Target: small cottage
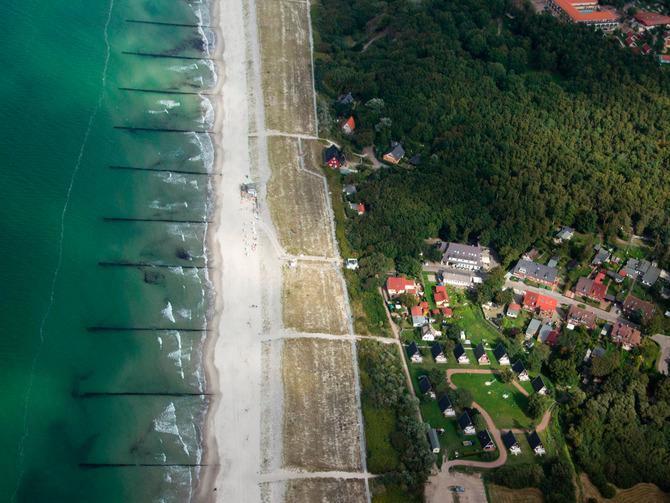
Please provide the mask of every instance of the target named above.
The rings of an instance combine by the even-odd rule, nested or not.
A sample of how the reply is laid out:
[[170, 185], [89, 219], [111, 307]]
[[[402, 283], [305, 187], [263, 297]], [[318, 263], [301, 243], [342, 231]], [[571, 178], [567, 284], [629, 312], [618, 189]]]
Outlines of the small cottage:
[[474, 426], [467, 411], [464, 411], [458, 419], [458, 422], [465, 435], [473, 435], [477, 433]]
[[535, 455], [543, 456], [546, 452], [540, 439], [536, 431], [535, 431], [528, 436], [528, 442]]
[[527, 381], [531, 380], [526, 369], [523, 363], [519, 358], [512, 366], [512, 370], [516, 373], [517, 373], [517, 376], [520, 381]]
[[489, 365], [490, 361], [488, 356], [483, 346], [484, 345], [480, 343], [479, 345], [474, 348], [474, 352], [476, 360], [479, 365]]
[[534, 391], [542, 395], [546, 395], [547, 393], [547, 389], [541, 377], [542, 376], [538, 376], [530, 382], [532, 386]]
[[470, 362], [469, 358], [468, 357], [462, 344], [463, 343], [459, 343], [454, 349], [453, 352], [455, 357], [459, 364], [469, 364]]
[[478, 439], [480, 443], [482, 450], [486, 452], [490, 452], [496, 450], [495, 444], [492, 439], [487, 428], [478, 434]]
[[507, 433], [501, 435], [502, 440], [505, 446], [510, 452], [512, 454], [516, 456], [517, 455], [521, 454], [521, 450], [519, 445], [513, 433], [510, 429]]
[[499, 365], [510, 365], [509, 357], [508, 356], [502, 344], [500, 343], [493, 351], [494, 355], [497, 360]]
[[421, 363], [423, 360], [417, 345], [415, 341], [410, 344], [406, 348], [407, 355], [411, 363]]
[[446, 393], [438, 400], [438, 405], [442, 413], [446, 417], [452, 417], [456, 415], [455, 409], [454, 409], [450, 400]]
[[441, 344], [437, 341], [431, 348], [431, 352], [435, 363], [447, 363], [447, 359], [443, 351]]

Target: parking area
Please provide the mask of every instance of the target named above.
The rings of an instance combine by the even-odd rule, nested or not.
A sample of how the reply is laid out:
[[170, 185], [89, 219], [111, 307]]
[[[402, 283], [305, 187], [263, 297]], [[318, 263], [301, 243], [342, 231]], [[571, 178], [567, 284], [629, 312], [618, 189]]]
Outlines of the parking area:
[[[460, 472], [449, 472], [445, 469], [430, 477], [426, 486], [425, 494], [427, 503], [449, 503], [457, 501], [453, 496], [457, 494], [459, 503], [481, 503], [487, 501], [486, 494], [483, 481], [479, 473], [467, 474]], [[452, 486], [463, 487], [465, 491], [456, 493], [452, 490]]]

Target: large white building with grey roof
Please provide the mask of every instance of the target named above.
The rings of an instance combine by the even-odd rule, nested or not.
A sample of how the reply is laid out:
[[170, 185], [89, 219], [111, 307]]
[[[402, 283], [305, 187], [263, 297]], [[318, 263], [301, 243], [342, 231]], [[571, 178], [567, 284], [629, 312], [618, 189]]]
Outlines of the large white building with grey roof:
[[444, 252], [442, 259], [442, 264], [459, 269], [474, 270], [479, 270], [483, 267], [482, 254], [482, 250], [480, 246], [465, 245], [457, 243], [442, 243], [440, 250]]

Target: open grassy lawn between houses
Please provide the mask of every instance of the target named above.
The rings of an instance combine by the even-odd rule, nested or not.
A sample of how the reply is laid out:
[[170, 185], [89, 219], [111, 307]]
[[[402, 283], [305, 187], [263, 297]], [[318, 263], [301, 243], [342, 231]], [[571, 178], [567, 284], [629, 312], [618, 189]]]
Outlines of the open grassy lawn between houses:
[[466, 306], [458, 308], [454, 313], [454, 319], [462, 328], [465, 332], [467, 338], [471, 341], [473, 346], [477, 345], [485, 339], [490, 344], [491, 348], [495, 348], [502, 338], [502, 334], [488, 322], [485, 320], [480, 308], [470, 303]]
[[[524, 412], [529, 399], [511, 384], [504, 384], [494, 376], [486, 374], [456, 374], [451, 376], [452, 383], [457, 387], [467, 388], [472, 392], [475, 402], [485, 409], [491, 417], [494, 423], [499, 429], [522, 428], [532, 428], [532, 421]], [[485, 386], [485, 382], [489, 382], [495, 379], [494, 383], [489, 386]]]

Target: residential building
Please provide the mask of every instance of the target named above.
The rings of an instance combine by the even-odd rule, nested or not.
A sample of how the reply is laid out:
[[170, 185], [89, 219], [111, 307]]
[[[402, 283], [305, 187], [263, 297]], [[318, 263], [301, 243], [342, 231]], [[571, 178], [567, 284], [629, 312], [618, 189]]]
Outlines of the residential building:
[[541, 377], [542, 376], [537, 376], [536, 378], [531, 381], [531, 385], [533, 388], [534, 392], [544, 395], [548, 394], [547, 393], [547, 389]]
[[552, 330], [551, 323], [547, 323], [541, 326], [537, 339], [540, 342], [545, 343], [548, 337]]
[[438, 454], [440, 451], [440, 446], [438, 437], [435, 429], [431, 427], [428, 431], [428, 438], [431, 449], [434, 454]]
[[643, 319], [646, 320], [652, 317], [655, 307], [652, 303], [647, 302], [640, 299], [631, 295], [629, 295], [623, 303], [622, 308], [623, 311], [626, 315], [631, 316], [639, 310], [641, 310], [643, 315]]
[[574, 23], [581, 23], [591, 25], [597, 29], [608, 30], [612, 30], [617, 27], [618, 21], [615, 15], [610, 12], [598, 10], [598, 4], [596, 0], [548, 0], [547, 6], [557, 14], [565, 13], [568, 21]]
[[665, 25], [670, 24], [670, 17], [660, 14], [653, 12], [638, 11], [634, 16], [635, 24], [636, 24], [644, 29], [649, 29], [656, 26], [661, 26]]
[[441, 344], [437, 341], [431, 348], [431, 352], [435, 363], [447, 363], [447, 358], [444, 353]]
[[405, 152], [401, 144], [395, 141], [391, 141], [390, 147], [387, 151], [383, 156], [383, 160], [396, 164], [398, 164], [405, 154]]
[[605, 355], [606, 354], [606, 350], [604, 348], [597, 346], [596, 345], [591, 353], [591, 357], [601, 357]]
[[469, 287], [472, 282], [472, 278], [469, 274], [452, 271], [443, 270], [438, 273], [442, 283], [458, 287]]
[[508, 432], [501, 435], [501, 438], [505, 446], [513, 455], [517, 455], [521, 454], [521, 450], [513, 432], [510, 429]]
[[358, 261], [359, 260], [350, 258], [345, 260], [345, 268], [352, 270], [357, 270], [359, 267]]
[[526, 369], [523, 363], [519, 358], [512, 366], [512, 371], [516, 372], [519, 380], [522, 381], [528, 381], [531, 379], [530, 378]]
[[406, 347], [407, 355], [411, 363], [422, 363], [423, 359], [416, 343], [417, 342], [413, 342]]
[[451, 318], [453, 314], [452, 309], [448, 308], [441, 308], [440, 311], [443, 317], [446, 318]]
[[419, 328], [424, 326], [427, 322], [426, 318], [423, 313], [423, 309], [419, 306], [415, 306], [410, 309], [410, 314], [412, 318], [412, 324], [414, 328]]
[[508, 356], [502, 344], [500, 343], [493, 351], [493, 353], [498, 362], [499, 365], [510, 365], [510, 361]]
[[480, 443], [481, 447], [483, 451], [488, 452], [495, 451], [496, 449], [495, 445], [487, 429], [485, 429], [478, 434], [478, 439]]
[[433, 390], [432, 385], [429, 380], [427, 376], [423, 375], [418, 377], [418, 386], [419, 390], [422, 395], [427, 395], [431, 398], [435, 399], [435, 394]]
[[533, 318], [530, 322], [527, 328], [525, 333], [525, 337], [526, 339], [534, 337], [541, 326], [541, 321], [537, 319]]
[[630, 350], [640, 345], [642, 339], [640, 331], [628, 325], [618, 322], [614, 324], [611, 334], [613, 343], [617, 344], [621, 344], [624, 350]]
[[541, 315], [549, 317], [554, 314], [558, 301], [555, 299], [535, 292], [527, 291], [523, 300], [523, 308], [534, 313], [538, 313]]
[[345, 105], [350, 104], [354, 102], [354, 100], [351, 93], [346, 93], [348, 94], [343, 94], [339, 96], [335, 103], [341, 105]]
[[556, 330], [551, 330], [547, 336], [544, 342], [548, 345], [553, 347], [557, 345], [558, 344], [558, 340], [559, 332]]
[[643, 53], [643, 54], [648, 55], [652, 53], [653, 52], [650, 46], [646, 43], [642, 45], [641, 49]]
[[609, 334], [613, 327], [612, 324], [606, 322], [601, 331], [601, 336], [605, 336]]
[[562, 226], [562, 227], [558, 232], [555, 238], [561, 241], [566, 240], [571, 240], [573, 236], [574, 232], [574, 229], [570, 227], [566, 226]]
[[601, 247], [597, 252], [591, 263], [594, 265], [601, 265], [607, 261], [609, 257], [609, 254], [607, 250]]
[[464, 411], [458, 419], [458, 422], [465, 435], [473, 435], [477, 433], [474, 426], [467, 411]]
[[465, 245], [457, 243], [442, 243], [439, 248], [444, 252], [442, 259], [442, 264], [455, 268], [475, 271], [481, 269], [483, 265], [482, 256], [482, 251], [480, 246]]
[[355, 121], [353, 117], [354, 116], [350, 116], [344, 123], [343, 122], [342, 129], [345, 134], [350, 134], [354, 131], [355, 127]]
[[529, 251], [522, 255], [522, 258], [528, 260], [528, 261], [532, 261], [539, 251], [536, 247], [532, 247]]
[[582, 277], [578, 281], [573, 291], [578, 295], [585, 297], [597, 302], [602, 302], [607, 294], [607, 286], [588, 278]]
[[527, 439], [529, 444], [535, 455], [543, 456], [546, 452], [540, 439], [536, 431], [534, 431], [529, 435]]
[[421, 153], [416, 153], [415, 155], [410, 158], [408, 162], [412, 165], [415, 166], [419, 166], [422, 162], [422, 158]]
[[[661, 64], [670, 64], [670, 55], [659, 55], [659, 60]], [[665, 50], [669, 49], [668, 48], [668, 39], [666, 39], [666, 45]]]
[[456, 415], [455, 409], [454, 409], [450, 400], [446, 393], [438, 400], [438, 405], [442, 413], [446, 417], [452, 417]]
[[641, 280], [641, 283], [646, 286], [649, 287], [653, 286], [659, 278], [661, 270], [654, 266], [652, 264], [644, 274]]
[[357, 189], [355, 185], [343, 185], [343, 192], [344, 192], [346, 196], [350, 196], [356, 193], [357, 191]]
[[436, 285], [434, 295], [434, 300], [437, 307], [449, 307], [449, 299], [448, 295], [446, 291], [446, 287], [442, 285]]
[[567, 316], [567, 320], [568, 324], [567, 328], [575, 327], [580, 325], [584, 325], [587, 329], [592, 329], [596, 326], [596, 322], [597, 318], [596, 314], [589, 311], [585, 309], [582, 309], [574, 305], [571, 305]]
[[341, 153], [335, 145], [331, 145], [331, 146], [324, 150], [322, 155], [324, 164], [332, 168], [340, 168], [344, 162], [344, 159]]
[[483, 346], [484, 345], [480, 343], [479, 345], [474, 348], [474, 354], [478, 364], [481, 365], [489, 365], [490, 361]]
[[518, 261], [518, 262], [511, 272], [512, 275], [521, 279], [526, 279], [552, 287], [552, 290], [558, 283], [557, 270], [541, 264], [539, 264], [522, 259]]
[[459, 364], [468, 364], [471, 362], [470, 361], [462, 344], [463, 343], [459, 343], [454, 349], [453, 352], [455, 357]]
[[396, 296], [405, 293], [417, 294], [417, 287], [414, 281], [401, 277], [394, 277], [392, 276], [387, 278], [387, 291], [390, 296]]
[[509, 305], [507, 310], [506, 315], [511, 318], [517, 318], [518, 316], [519, 310], [521, 306], [515, 303], [513, 303]]
[[430, 324], [426, 324], [421, 327], [421, 337], [422, 341], [427, 341], [431, 342], [435, 340], [436, 334], [437, 336], [435, 329]]

